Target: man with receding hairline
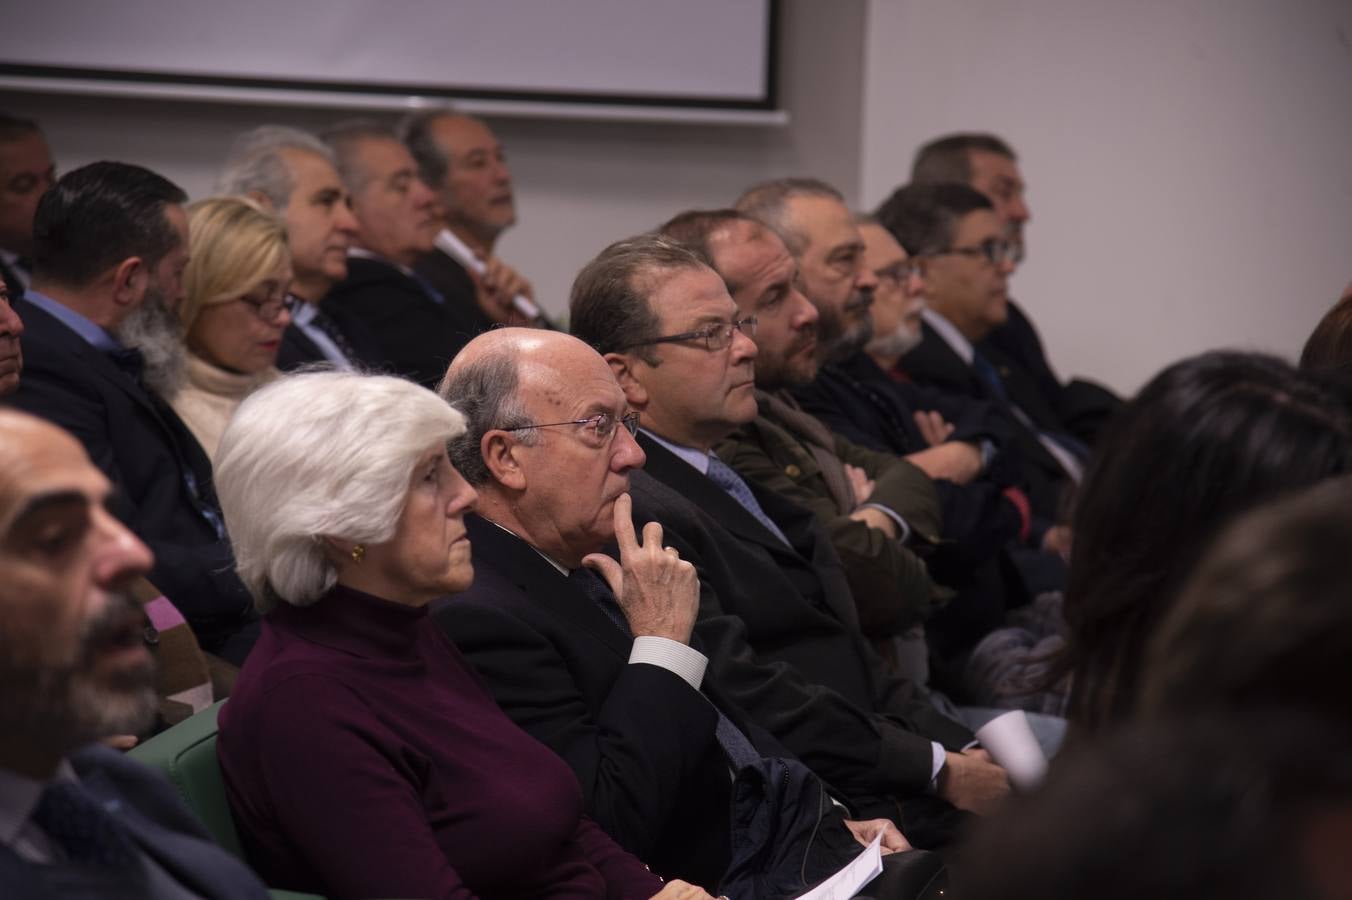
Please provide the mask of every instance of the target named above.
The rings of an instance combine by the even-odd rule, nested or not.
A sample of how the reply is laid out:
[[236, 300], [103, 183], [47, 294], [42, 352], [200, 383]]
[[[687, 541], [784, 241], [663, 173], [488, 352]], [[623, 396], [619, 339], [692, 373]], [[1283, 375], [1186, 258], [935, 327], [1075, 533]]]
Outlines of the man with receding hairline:
[[154, 665], [143, 638], [144, 616], [130, 593], [133, 583], [151, 569], [151, 552], [106, 508], [112, 485], [92, 464], [78, 441], [53, 425], [23, 413], [0, 409], [0, 608], [0, 816], [0, 880], [6, 896], [54, 898], [266, 898], [266, 889], [240, 862], [214, 843], [162, 776], [95, 742], [113, 735], [142, 732], [155, 714]]

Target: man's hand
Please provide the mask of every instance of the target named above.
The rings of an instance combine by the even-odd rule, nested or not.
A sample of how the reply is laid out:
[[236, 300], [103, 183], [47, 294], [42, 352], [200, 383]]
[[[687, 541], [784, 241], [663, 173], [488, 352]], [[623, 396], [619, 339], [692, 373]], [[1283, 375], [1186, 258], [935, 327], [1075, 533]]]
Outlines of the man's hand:
[[844, 468], [851, 484], [855, 506], [862, 504], [870, 497], [876, 484], [861, 468], [848, 464], [844, 464]]
[[715, 900], [706, 891], [699, 887], [680, 880], [674, 880], [666, 883], [663, 887], [651, 900]]
[[892, 539], [897, 539], [899, 535], [899, 529], [895, 520], [881, 510], [875, 507], [865, 507], [856, 510], [850, 514], [850, 519], [862, 522], [871, 527], [881, 531]]
[[983, 815], [993, 812], [1010, 790], [1007, 772], [992, 761], [990, 755], [983, 749], [973, 749], [958, 753], [946, 752], [946, 762], [938, 777], [938, 794], [959, 808]]
[[1057, 525], [1048, 529], [1042, 540], [1042, 547], [1044, 551], [1058, 553], [1067, 563], [1070, 557], [1073, 541], [1073, 532], [1070, 526], [1064, 525]]
[[937, 480], [943, 479], [959, 484], [968, 484], [980, 474], [982, 462], [980, 449], [973, 444], [959, 441], [951, 441], [907, 455], [905, 459], [920, 468], [932, 479]]
[[699, 581], [694, 565], [681, 559], [675, 549], [662, 546], [663, 530], [658, 522], [650, 522], [643, 528], [643, 542], [639, 543], [634, 530], [630, 495], [620, 494], [614, 504], [614, 529], [620, 552], [620, 562], [600, 553], [589, 554], [581, 562], [605, 579], [614, 594], [634, 636], [660, 636], [688, 645], [698, 609], [699, 597]]
[[937, 411], [914, 411], [913, 417], [927, 444], [931, 446], [938, 446], [946, 442], [955, 429], [954, 425], [947, 423]]
[[476, 298], [483, 312], [495, 322], [512, 325], [533, 324], [516, 308], [513, 301], [518, 294], [533, 300], [533, 289], [530, 283], [516, 271], [496, 257], [489, 257], [484, 260], [486, 270], [476, 277]]
[[862, 820], [847, 820], [843, 821], [860, 845], [867, 846], [881, 832], [883, 836], [880, 846], [883, 855], [914, 849], [891, 821], [886, 819]]

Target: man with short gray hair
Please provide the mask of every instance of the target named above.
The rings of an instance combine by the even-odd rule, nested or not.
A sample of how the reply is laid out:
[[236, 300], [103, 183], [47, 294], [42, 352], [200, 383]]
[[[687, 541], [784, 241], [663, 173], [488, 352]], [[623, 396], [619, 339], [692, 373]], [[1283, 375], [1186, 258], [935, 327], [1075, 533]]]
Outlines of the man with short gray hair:
[[357, 236], [357, 222], [348, 206], [348, 194], [338, 175], [333, 151], [315, 136], [290, 126], [264, 125], [237, 136], [216, 183], [218, 194], [247, 196], [277, 215], [286, 225], [294, 277], [289, 291], [298, 301], [291, 324], [284, 332], [278, 358], [278, 368], [291, 369], [307, 363], [326, 362], [340, 369], [352, 369], [360, 362], [371, 339], [360, 332], [346, 336], [321, 306], [322, 299], [348, 274], [347, 254]]

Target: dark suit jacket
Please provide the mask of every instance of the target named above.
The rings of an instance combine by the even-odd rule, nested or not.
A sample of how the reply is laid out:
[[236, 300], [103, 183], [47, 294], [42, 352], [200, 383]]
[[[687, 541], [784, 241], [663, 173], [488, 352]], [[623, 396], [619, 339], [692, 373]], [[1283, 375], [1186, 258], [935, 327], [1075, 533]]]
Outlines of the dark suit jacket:
[[[94, 744], [73, 754], [69, 759], [86, 791], [105, 804], [117, 803], [117, 817], [143, 852], [152, 858], [168, 875], [186, 889], [210, 900], [267, 900], [267, 889], [244, 864], [214, 843], [202, 825], [184, 805], [168, 782], [153, 770], [110, 749]], [[90, 883], [88, 893], [75, 889], [56, 892], [40, 877], [42, 868], [23, 861], [7, 847], [0, 847], [0, 893], [9, 898], [68, 900], [109, 897], [106, 888]]]
[[521, 539], [474, 515], [467, 519], [476, 577], [470, 589], [438, 603], [432, 615], [483, 677], [501, 708], [523, 729], [561, 755], [579, 777], [588, 814], [622, 846], [667, 878], [677, 877], [713, 887], [720, 881], [729, 862], [730, 773], [727, 758], [716, 741], [714, 701], [766, 755], [789, 755], [772, 737], [749, 724], [706, 677], [704, 697], [672, 672], [657, 666], [627, 664], [632, 641], [596, 604]]
[[391, 263], [376, 259], [353, 257], [348, 259], [348, 275], [322, 300], [322, 307], [335, 321], [354, 346], [358, 347], [362, 334], [369, 336], [373, 357], [361, 361], [372, 368], [406, 377], [433, 389], [444, 375], [450, 361], [460, 349], [482, 330], [482, 326], [451, 299], [438, 303], [419, 282]]
[[846, 793], [862, 815], [884, 814], [877, 805], [878, 797], [921, 793], [930, 784], [933, 739], [954, 750], [972, 740], [969, 730], [937, 712], [921, 687], [889, 675], [861, 632], [840, 561], [812, 513], [752, 484], [758, 502], [794, 544], [788, 548], [718, 486], [663, 447], [640, 434], [648, 464], [630, 477], [636, 528], [655, 520], [662, 524], [666, 542], [697, 567], [701, 580], [701, 607], [696, 628], [716, 681], [728, 697], [818, 774]]
[[413, 266], [415, 272], [431, 284], [456, 312], [458, 317], [481, 331], [494, 327], [496, 323], [482, 311], [477, 302], [477, 289], [473, 277], [458, 261], [439, 249], [435, 249], [419, 259]]
[[167, 405], [150, 395], [138, 382], [59, 320], [26, 300], [15, 304], [24, 322], [25, 369], [18, 392], [11, 398], [13, 405], [62, 426], [83, 443], [93, 462], [121, 492], [111, 508], [156, 554], [150, 578], [185, 615], [204, 649], [239, 663], [258, 632], [251, 599], [236, 575], [228, 543], [220, 538], [208, 517], [218, 515], [209, 460], [188, 430]]
[[1047, 360], [1038, 334], [1031, 321], [1017, 304], [1010, 300], [1008, 304], [1008, 317], [1005, 323], [991, 332], [977, 347], [983, 354], [1004, 358], [1009, 365], [1019, 367], [1048, 404], [1055, 410], [1064, 430], [1086, 444], [1091, 446], [1104, 425], [1123, 406], [1123, 401], [1109, 390], [1095, 383], [1076, 379], [1064, 384], [1058, 379]]
[[[291, 371], [305, 365], [329, 363], [328, 359], [307, 334], [292, 322], [283, 332], [276, 365], [281, 371]], [[368, 365], [380, 355], [376, 349], [370, 336], [355, 323], [350, 322], [342, 334], [354, 353], [350, 361], [355, 364]]]
[[[971, 399], [993, 402], [1006, 409], [1009, 405], [925, 322], [921, 344], [902, 358], [900, 366], [916, 382]], [[1061, 518], [1062, 494], [1071, 483], [1060, 465], [1041, 443], [1034, 431], [1014, 419], [1014, 442], [1024, 463], [1022, 475], [1034, 513], [1043, 520], [1055, 521]], [[1028, 375], [996, 350], [987, 353], [984, 347], [982, 352], [998, 372], [1010, 402], [1018, 406], [1039, 429], [1067, 433], [1055, 410], [1042, 396]]]

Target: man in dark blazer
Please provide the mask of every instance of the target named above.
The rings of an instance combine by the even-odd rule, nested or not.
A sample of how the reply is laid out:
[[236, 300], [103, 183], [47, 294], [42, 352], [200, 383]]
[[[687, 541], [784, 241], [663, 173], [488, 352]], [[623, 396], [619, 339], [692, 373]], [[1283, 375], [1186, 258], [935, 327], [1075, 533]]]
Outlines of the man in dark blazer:
[[[625, 400], [603, 360], [585, 344], [565, 335], [506, 329], [476, 338], [451, 365], [441, 395], [467, 415], [467, 431], [451, 445], [456, 466], [478, 490], [477, 515], [468, 520], [475, 570], [472, 588], [439, 603], [433, 614], [473, 664], [510, 717], [566, 760], [578, 775], [589, 813], [618, 842], [664, 875], [716, 886], [730, 865], [732, 774], [751, 757], [790, 755], [769, 734], [751, 724], [703, 673], [707, 662], [692, 636], [699, 586], [694, 568], [663, 549], [662, 529], [652, 525], [637, 539], [625, 490], [632, 472], [645, 459], [624, 422]], [[833, 812], [826, 827], [841, 850], [840, 863], [859, 850]], [[894, 826], [855, 822], [861, 836], [885, 829], [888, 848], [903, 848]], [[618, 546], [618, 563], [600, 553], [613, 540]]]
[[878, 219], [912, 256], [923, 259], [926, 300], [922, 342], [902, 358], [901, 366], [913, 380], [954, 394], [994, 402], [1006, 409], [1017, 423], [1016, 442], [1025, 463], [1024, 472], [1035, 517], [1035, 531], [1047, 549], [1068, 549], [1068, 532], [1056, 526], [1064, 522], [1066, 495], [1082, 477], [1089, 449], [1072, 435], [1025, 371], [994, 348], [978, 348], [978, 344], [1008, 317], [1007, 281], [1015, 266], [1017, 247], [1008, 238], [988, 199], [976, 190], [961, 184], [913, 185], [898, 190], [878, 209]]
[[[1031, 219], [1031, 212], [1025, 197], [1025, 185], [1013, 147], [997, 136], [989, 133], [955, 133], [932, 140], [918, 150], [912, 165], [911, 184], [934, 184], [954, 182], [968, 185], [987, 197], [1008, 238], [1017, 246], [1020, 260], [1025, 254], [1024, 228]], [[1017, 367], [1055, 412], [1066, 431], [1085, 444], [1092, 445], [1103, 426], [1122, 405], [1121, 399], [1098, 383], [1077, 379], [1062, 383], [1049, 363], [1034, 323], [1015, 301], [1008, 299], [1006, 321], [992, 329], [978, 345], [981, 352], [1003, 357], [1009, 367]]]
[[149, 551], [105, 506], [112, 487], [74, 438], [47, 422], [17, 411], [0, 410], [0, 572], [0, 616], [6, 625], [0, 631], [0, 883], [7, 898], [266, 898], [266, 889], [242, 863], [215, 844], [161, 775], [94, 741], [116, 735], [141, 733], [155, 715], [153, 660], [142, 638], [144, 618], [129, 589], [152, 565]]
[[26, 299], [15, 305], [25, 325], [23, 378], [10, 403], [60, 425], [81, 440], [94, 463], [118, 488], [113, 509], [157, 554], [152, 580], [182, 610], [203, 648], [237, 665], [242, 662], [257, 635], [257, 618], [248, 594], [236, 575], [212, 485], [212, 470], [204, 452], [158, 391], [170, 390], [181, 345], [174, 308], [182, 301], [182, 270], [187, 258], [187, 226], [181, 189], [151, 171], [119, 163], [96, 163], [68, 173], [44, 197], [37, 210], [34, 283]]
[[572, 330], [606, 356], [631, 406], [639, 411], [648, 468], [631, 481], [638, 521], [659, 521], [673, 546], [700, 569], [702, 592], [697, 628], [720, 688], [814, 770], [853, 797], [891, 795], [910, 801], [935, 786], [939, 795], [969, 808], [984, 809], [1007, 789], [1004, 772], [981, 753], [959, 752], [972, 738], [966, 727], [939, 712], [919, 685], [888, 675], [863, 637], [840, 561], [811, 513], [738, 478], [709, 451], [721, 438], [756, 416], [753, 363], [757, 348], [742, 330], [748, 328], [720, 277], [693, 252], [665, 239], [645, 236], [615, 243], [585, 267], [572, 288]]
[[446, 297], [412, 269], [418, 258], [432, 250], [440, 226], [434, 194], [420, 179], [412, 156], [391, 130], [369, 122], [357, 121], [338, 125], [323, 135], [336, 154], [338, 169], [349, 192], [359, 234], [348, 261], [347, 276], [323, 299], [322, 308], [347, 336], [369, 336], [374, 352], [361, 362], [375, 369], [400, 375], [434, 388], [454, 354], [483, 328], [481, 318], [467, 312], [462, 305]]

